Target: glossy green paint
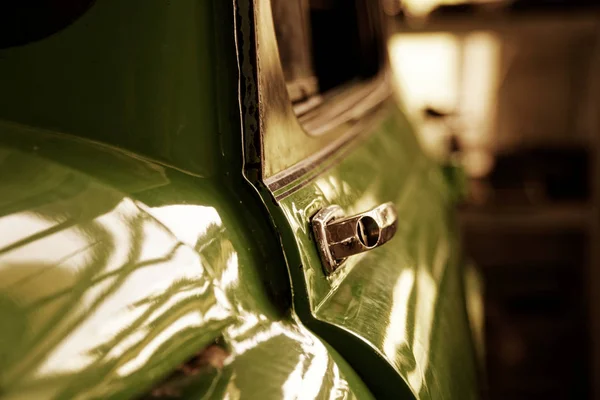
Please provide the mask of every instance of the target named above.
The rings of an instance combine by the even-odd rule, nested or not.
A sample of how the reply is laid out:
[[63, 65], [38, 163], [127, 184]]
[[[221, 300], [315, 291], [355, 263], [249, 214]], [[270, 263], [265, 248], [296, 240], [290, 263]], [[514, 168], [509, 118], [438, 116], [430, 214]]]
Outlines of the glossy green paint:
[[251, 398], [373, 398], [367, 388], [337, 352], [306, 329], [290, 309], [291, 293], [284, 257], [262, 201], [243, 177], [233, 3], [220, 1], [98, 0], [88, 12], [66, 29], [38, 42], [0, 51], [0, 75], [11, 78], [0, 80], [0, 162], [4, 172], [0, 177], [0, 399], [128, 398], [132, 397]]
[[65, 29], [42, 40], [21, 46], [0, 50], [0, 91], [0, 119], [12, 121], [109, 143], [202, 176], [219, 176], [226, 168], [223, 156], [237, 155], [239, 139], [231, 134], [235, 131], [239, 136], [239, 125], [235, 125], [237, 109], [237, 69], [235, 58], [232, 3], [204, 0], [97, 0], [86, 13]]
[[[451, 190], [441, 168], [423, 155], [407, 124], [390, 101], [382, 113], [372, 118], [371, 133], [360, 139], [348, 153], [337, 160], [338, 164], [318, 175], [315, 180], [280, 202], [294, 234], [301, 259], [303, 282], [293, 282], [295, 287], [306, 284], [311, 313], [315, 319], [353, 333], [375, 350], [404, 380], [416, 398], [427, 399], [457, 398], [478, 399], [476, 360], [465, 302], [464, 285], [464, 271], [451, 210], [452, 204]], [[332, 204], [340, 205], [348, 216], [367, 210], [389, 201], [396, 205], [399, 217], [397, 234], [389, 243], [375, 250], [352, 257], [330, 277], [325, 276], [310, 229], [309, 220], [322, 207]], [[369, 385], [376, 385], [369, 376], [359, 365], [355, 367]], [[316, 332], [331, 343], [332, 336], [315, 328]], [[375, 393], [387, 390], [383, 387]]]
[[[136, 157], [117, 149], [66, 136], [10, 124], [0, 124], [0, 166], [15, 173], [0, 175], [0, 233], [0, 320], [4, 321], [0, 336], [0, 385], [2, 398], [127, 398], [149, 392], [148, 397], [192, 396], [279, 399], [308, 393], [308, 398], [371, 398], [368, 390], [337, 353], [309, 332], [289, 311], [289, 291], [286, 274], [276, 273], [281, 261], [271, 253], [270, 244], [254, 239], [264, 237], [269, 227], [258, 214], [244, 212], [227, 200], [228, 188], [219, 183], [194, 176]], [[183, 363], [217, 340], [225, 350], [183, 378], [172, 373]], [[247, 200], [247, 211], [259, 205]]]
[[[249, 53], [239, 52], [244, 94], [243, 112], [246, 140], [246, 174], [260, 192], [281, 236], [291, 278], [295, 311], [306, 325], [347, 359], [377, 398], [474, 399], [479, 397], [477, 363], [471, 325], [480, 323], [481, 314], [469, 314], [466, 300], [477, 302], [477, 288], [465, 293], [465, 272], [452, 211], [454, 203], [460, 194], [454, 173], [430, 160], [423, 154], [410, 127], [392, 97], [389, 67], [383, 65], [379, 75], [360, 85], [365, 87], [364, 96], [348, 110], [351, 117], [326, 125], [318, 136], [312, 136], [303, 129], [291, 108], [278, 55], [269, 0], [252, 1], [253, 13], [248, 1], [239, 0], [247, 22], [240, 25], [243, 40], [255, 38], [257, 50], [256, 59]], [[311, 232], [310, 219], [323, 207], [334, 204], [342, 207], [348, 216], [356, 214], [393, 201], [399, 212], [398, 233], [392, 241], [381, 248], [350, 258], [333, 276], [325, 277]], [[348, 96], [358, 85], [350, 85], [345, 90]], [[320, 107], [326, 111], [328, 99]]]
[[[127, 398], [131, 396], [209, 398], [372, 398], [371, 392], [379, 398], [470, 398], [474, 392], [472, 356], [461, 284], [462, 277], [447, 209], [448, 188], [436, 167], [421, 155], [405, 122], [391, 103], [381, 108], [367, 129], [314, 170], [313, 181], [280, 203], [274, 200], [255, 165], [261, 143], [248, 143], [249, 132], [260, 133], [256, 54], [251, 3], [210, 0], [97, 0], [90, 10], [70, 26], [44, 40], [0, 52], [0, 87], [0, 161], [3, 172], [0, 180], [0, 398]], [[324, 277], [308, 229], [308, 219], [322, 205], [338, 203], [348, 212], [358, 212], [389, 200], [396, 202], [404, 222], [396, 239], [383, 248], [355, 259], [333, 279]], [[244, 166], [244, 148], [258, 153]], [[298, 123], [282, 120], [273, 129]], [[273, 105], [290, 108], [280, 101]]]

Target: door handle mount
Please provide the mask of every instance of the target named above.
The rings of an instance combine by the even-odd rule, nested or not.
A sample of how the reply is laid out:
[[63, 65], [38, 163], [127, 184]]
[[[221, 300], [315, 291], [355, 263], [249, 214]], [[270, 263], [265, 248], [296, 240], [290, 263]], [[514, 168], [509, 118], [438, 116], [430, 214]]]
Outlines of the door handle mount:
[[390, 240], [396, 232], [397, 226], [397, 213], [393, 203], [385, 203], [373, 209], [350, 217], [344, 217], [341, 207], [334, 205], [327, 206], [314, 215], [311, 222], [313, 232], [320, 256], [326, 274], [331, 274], [341, 266], [348, 257], [379, 247]]

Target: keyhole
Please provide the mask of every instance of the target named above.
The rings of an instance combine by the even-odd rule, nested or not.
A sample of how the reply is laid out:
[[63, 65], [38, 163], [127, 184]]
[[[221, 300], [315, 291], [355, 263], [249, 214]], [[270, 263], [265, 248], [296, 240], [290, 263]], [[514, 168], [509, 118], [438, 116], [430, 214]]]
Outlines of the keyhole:
[[357, 235], [362, 244], [370, 248], [376, 246], [379, 240], [380, 234], [380, 229], [378, 224], [373, 218], [368, 216], [363, 216], [365, 217], [360, 218], [357, 224]]

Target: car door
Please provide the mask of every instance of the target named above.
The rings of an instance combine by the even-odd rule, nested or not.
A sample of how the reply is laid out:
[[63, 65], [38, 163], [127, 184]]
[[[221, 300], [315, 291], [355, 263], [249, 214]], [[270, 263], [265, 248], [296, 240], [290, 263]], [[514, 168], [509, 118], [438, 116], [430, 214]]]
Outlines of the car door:
[[[393, 78], [389, 70], [383, 18], [379, 3], [365, 0], [239, 0], [237, 12], [238, 61], [240, 70], [240, 101], [245, 143], [245, 175], [262, 195], [279, 234], [292, 283], [294, 310], [303, 323], [342, 354], [378, 398], [478, 398], [478, 376], [466, 297], [464, 264], [452, 211], [452, 185], [444, 176], [442, 167], [425, 156], [394, 95]], [[380, 247], [378, 239], [364, 252], [334, 259], [329, 267], [322, 251], [331, 244], [314, 232], [316, 219], [333, 209], [336, 218], [387, 215], [390, 231], [389, 242]], [[357, 222], [355, 236], [368, 235], [369, 228]], [[376, 224], [377, 236], [385, 228]]]

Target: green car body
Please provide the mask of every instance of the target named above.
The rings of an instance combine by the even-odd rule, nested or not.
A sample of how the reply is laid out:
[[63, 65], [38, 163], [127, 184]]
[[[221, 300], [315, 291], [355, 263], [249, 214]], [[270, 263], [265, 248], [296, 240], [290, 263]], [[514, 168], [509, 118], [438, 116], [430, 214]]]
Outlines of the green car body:
[[[283, 81], [268, 52], [276, 47], [268, 1], [174, 0], [97, 0], [74, 23], [38, 41], [0, 49], [0, 399], [183, 398], [328, 399], [373, 398], [470, 399], [479, 397], [477, 358], [472, 326], [476, 324], [480, 291], [465, 267], [451, 210], [457, 190], [439, 165], [425, 156], [392, 95], [390, 80], [383, 74], [372, 82], [379, 96], [369, 112], [317, 138], [307, 138], [287, 104], [273, 99]], [[322, 207], [335, 203], [351, 215], [391, 201], [398, 209], [398, 233], [386, 246], [352, 258], [331, 277], [324, 273], [310, 229], [310, 218]]]

